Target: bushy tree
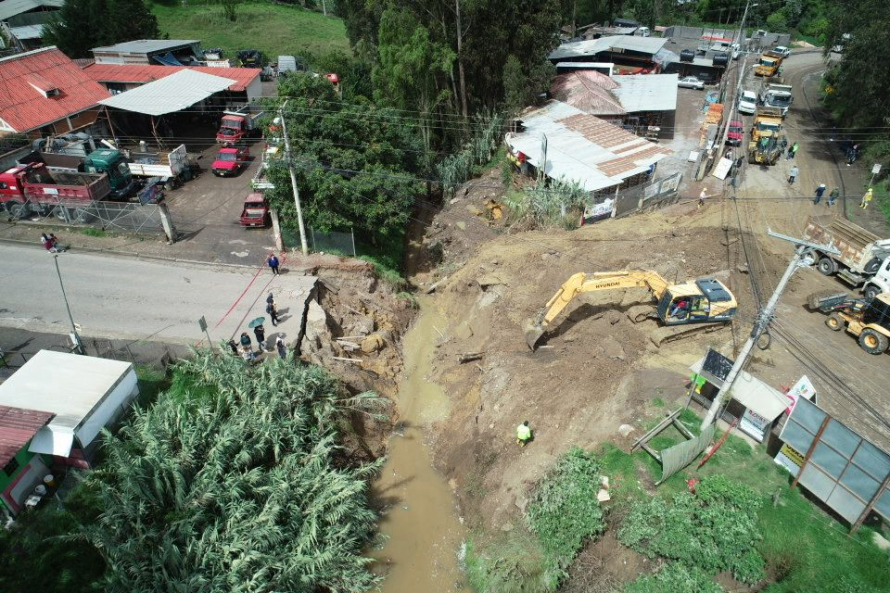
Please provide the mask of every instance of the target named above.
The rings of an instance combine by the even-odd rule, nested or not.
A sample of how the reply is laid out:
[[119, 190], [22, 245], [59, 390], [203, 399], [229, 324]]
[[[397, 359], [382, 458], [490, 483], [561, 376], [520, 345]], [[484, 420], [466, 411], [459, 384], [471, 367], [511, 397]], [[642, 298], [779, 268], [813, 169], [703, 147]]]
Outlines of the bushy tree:
[[[416, 196], [426, 189], [416, 178], [426, 173], [426, 152], [421, 141], [415, 117], [389, 109], [381, 109], [368, 102], [349, 103], [340, 100], [327, 79], [297, 72], [288, 76], [279, 85], [279, 95], [289, 100], [285, 111], [304, 214], [309, 224], [321, 230], [352, 228], [365, 239], [376, 243], [388, 237], [401, 235], [410, 216]], [[277, 208], [285, 225], [293, 227], [296, 223], [293, 195], [285, 162], [270, 169], [276, 189], [268, 194]]]
[[348, 398], [339, 383], [319, 367], [301, 367], [279, 360], [247, 370], [239, 358], [204, 353], [176, 368], [173, 389], [147, 410], [138, 411], [130, 424], [105, 444], [108, 460], [96, 477], [104, 509], [96, 522], [85, 527], [84, 537], [94, 545], [109, 566], [105, 591], [127, 593], [186, 591], [221, 593], [283, 591], [320, 591], [363, 592], [375, 587], [379, 580], [367, 570], [371, 560], [361, 555], [378, 518], [367, 503], [368, 481], [379, 465], [348, 466], [339, 458], [337, 439], [344, 412], [370, 400], [365, 397]]
[[138, 39], [148, 39], [161, 37], [156, 18], [142, 0], [66, 0], [54, 19], [44, 26], [43, 38], [46, 44], [58, 46], [68, 57], [77, 58], [91, 57], [90, 49], [100, 46]]

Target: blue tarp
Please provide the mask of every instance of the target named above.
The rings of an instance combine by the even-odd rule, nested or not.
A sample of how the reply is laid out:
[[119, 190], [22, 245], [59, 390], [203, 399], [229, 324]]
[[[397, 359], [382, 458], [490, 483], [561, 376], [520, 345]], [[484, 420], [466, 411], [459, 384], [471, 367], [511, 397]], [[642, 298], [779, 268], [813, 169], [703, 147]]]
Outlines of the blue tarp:
[[162, 56], [156, 55], [152, 57], [163, 65], [174, 66], [182, 66], [183, 64], [179, 62], [177, 58], [172, 55], [171, 51]]

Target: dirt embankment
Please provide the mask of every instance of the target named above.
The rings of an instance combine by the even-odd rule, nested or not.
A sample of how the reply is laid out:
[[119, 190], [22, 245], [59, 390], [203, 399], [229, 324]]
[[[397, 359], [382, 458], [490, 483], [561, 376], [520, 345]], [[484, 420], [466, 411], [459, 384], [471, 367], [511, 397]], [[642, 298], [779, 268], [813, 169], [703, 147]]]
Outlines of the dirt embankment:
[[[441, 332], [432, 378], [443, 385], [451, 401], [451, 415], [435, 432], [434, 449], [437, 466], [451, 479], [465, 516], [474, 524], [489, 529], [507, 529], [526, 504], [529, 487], [550, 467], [556, 456], [573, 446], [592, 448], [607, 440], [621, 443], [620, 424], [638, 425], [647, 403], [657, 396], [668, 401], [682, 397], [685, 375], [660, 369], [682, 369], [702, 355], [708, 343], [723, 347], [733, 339], [730, 328], [696, 335], [656, 348], [648, 336], [658, 325], [653, 321], [634, 324], [625, 313], [633, 305], [653, 302], [647, 290], [607, 291], [585, 295], [570, 305], [552, 325], [538, 352], [530, 352], [523, 338], [523, 321], [534, 316], [565, 280], [574, 273], [630, 269], [655, 269], [671, 282], [712, 275], [732, 285], [744, 285], [726, 246], [739, 239], [714, 225], [714, 216], [690, 217], [690, 208], [677, 207], [672, 211], [608, 222], [570, 232], [555, 230], [504, 235], [478, 245], [475, 253], [437, 288], [435, 302], [451, 322]], [[515, 444], [515, 426], [528, 419], [536, 433], [534, 444], [522, 449]], [[482, 360], [460, 363], [460, 354], [482, 353]]]
[[[308, 271], [318, 276], [317, 298], [310, 302], [305, 313], [305, 332], [300, 339], [300, 354], [303, 360], [325, 367], [341, 379], [352, 394], [372, 391], [391, 400], [395, 398], [397, 387], [396, 379], [402, 369], [401, 339], [416, 314], [413, 302], [399, 296], [395, 288], [376, 277], [369, 263], [342, 259], [337, 262], [320, 264]], [[394, 405], [383, 411], [389, 418], [385, 421], [378, 421], [365, 414], [355, 414], [352, 423], [355, 433], [347, 444], [348, 449], [362, 452], [370, 459], [384, 454], [386, 442], [392, 427], [399, 417]]]

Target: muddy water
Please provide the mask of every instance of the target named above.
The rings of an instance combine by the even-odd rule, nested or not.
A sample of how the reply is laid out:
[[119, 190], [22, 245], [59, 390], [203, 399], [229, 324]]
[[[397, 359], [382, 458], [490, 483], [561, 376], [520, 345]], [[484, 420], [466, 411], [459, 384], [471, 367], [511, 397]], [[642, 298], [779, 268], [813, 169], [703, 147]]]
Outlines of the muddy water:
[[447, 399], [441, 387], [426, 380], [430, 372], [434, 345], [439, 338], [438, 331], [446, 326], [446, 318], [435, 311], [429, 300], [421, 300], [421, 314], [403, 341], [405, 371], [399, 388], [398, 403], [401, 420], [390, 441], [387, 455], [388, 459], [380, 477], [374, 484], [374, 496], [388, 506], [380, 525], [381, 532], [389, 537], [382, 549], [371, 552], [387, 576], [382, 587], [383, 593], [446, 593], [456, 591], [464, 587], [458, 564], [458, 555], [465, 533], [457, 514], [451, 490], [443, 477], [432, 468], [429, 450], [424, 441], [424, 430], [430, 423], [443, 418], [447, 412]]

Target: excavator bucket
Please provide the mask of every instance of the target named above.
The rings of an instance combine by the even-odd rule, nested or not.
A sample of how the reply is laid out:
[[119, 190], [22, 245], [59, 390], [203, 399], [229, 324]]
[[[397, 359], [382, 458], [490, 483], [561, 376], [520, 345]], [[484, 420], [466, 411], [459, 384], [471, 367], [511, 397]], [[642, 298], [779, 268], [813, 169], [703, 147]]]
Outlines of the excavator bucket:
[[528, 320], [524, 327], [524, 334], [527, 344], [532, 351], [536, 350], [536, 345], [543, 335], [545, 331], [542, 325], [535, 320]]

